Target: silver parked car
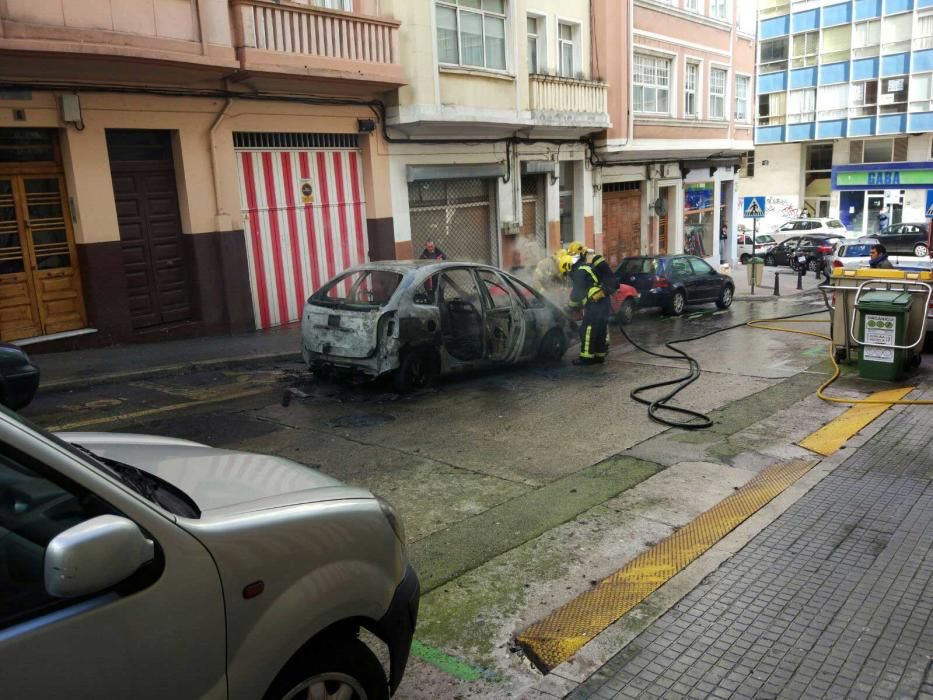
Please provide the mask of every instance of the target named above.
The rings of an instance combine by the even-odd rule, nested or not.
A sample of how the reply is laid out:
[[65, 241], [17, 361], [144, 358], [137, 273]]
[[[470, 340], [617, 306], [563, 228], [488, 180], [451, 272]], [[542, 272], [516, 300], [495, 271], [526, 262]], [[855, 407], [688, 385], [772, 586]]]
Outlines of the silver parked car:
[[432, 384], [440, 375], [498, 364], [514, 364], [534, 358], [560, 359], [576, 331], [573, 321], [538, 291], [505, 272], [489, 266], [464, 262], [405, 261], [364, 264], [346, 271], [320, 288], [306, 301], [302, 317], [302, 355], [311, 370], [319, 373], [338, 372], [362, 374], [372, 378], [394, 373], [395, 389], [401, 393]]
[[[408, 561], [401, 522], [391, 507], [364, 489], [349, 487], [310, 468], [280, 458], [216, 449], [188, 441], [138, 435], [79, 433], [51, 435], [0, 409], [0, 687], [5, 698], [280, 699], [331, 697], [385, 700], [398, 686], [406, 665], [418, 609], [419, 583]], [[388, 678], [375, 654], [356, 635], [366, 627], [386, 644], [391, 659]]]

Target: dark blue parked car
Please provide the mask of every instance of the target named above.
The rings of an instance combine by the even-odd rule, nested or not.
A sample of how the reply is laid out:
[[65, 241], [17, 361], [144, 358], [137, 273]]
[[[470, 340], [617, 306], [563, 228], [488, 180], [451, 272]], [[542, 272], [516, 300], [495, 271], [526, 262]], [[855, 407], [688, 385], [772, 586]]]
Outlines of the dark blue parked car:
[[734, 292], [734, 284], [731, 277], [718, 272], [701, 258], [689, 255], [634, 256], [623, 259], [616, 271], [616, 275], [620, 282], [635, 287], [640, 294], [639, 300], [640, 306], [660, 307], [670, 315], [681, 315], [688, 304], [714, 303], [721, 309], [728, 308], [732, 303]]

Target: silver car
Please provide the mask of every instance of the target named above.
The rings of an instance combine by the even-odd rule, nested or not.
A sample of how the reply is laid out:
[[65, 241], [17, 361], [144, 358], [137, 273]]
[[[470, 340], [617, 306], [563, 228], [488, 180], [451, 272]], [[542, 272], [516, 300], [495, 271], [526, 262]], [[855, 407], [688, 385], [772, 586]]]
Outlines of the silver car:
[[302, 355], [312, 372], [358, 373], [373, 378], [393, 373], [396, 391], [403, 392], [432, 384], [440, 375], [498, 364], [514, 364], [535, 358], [560, 359], [574, 336], [575, 323], [537, 290], [495, 267], [470, 263], [423, 261], [372, 263], [349, 269], [323, 286], [308, 299], [302, 314]]
[[[4, 698], [284, 699], [314, 697], [385, 699], [397, 688], [406, 665], [418, 609], [419, 583], [408, 561], [401, 522], [390, 506], [365, 490], [347, 486], [312, 469], [280, 458], [216, 449], [188, 441], [138, 435], [78, 433], [51, 435], [0, 409], [0, 686]], [[356, 635], [366, 627], [387, 645], [390, 659], [388, 678], [375, 654]]]

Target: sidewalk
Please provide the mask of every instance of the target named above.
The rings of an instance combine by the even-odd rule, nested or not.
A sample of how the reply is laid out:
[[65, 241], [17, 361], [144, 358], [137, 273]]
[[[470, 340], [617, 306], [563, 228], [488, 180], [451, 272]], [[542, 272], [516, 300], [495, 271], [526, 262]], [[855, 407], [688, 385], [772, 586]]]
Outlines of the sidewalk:
[[206, 367], [219, 367], [263, 360], [284, 359], [297, 359], [300, 352], [300, 324], [296, 324], [242, 335], [202, 337], [155, 343], [115, 346], [74, 351], [31, 355], [31, 359], [40, 368], [42, 389], [56, 389], [77, 387], [110, 380], [133, 378], [138, 379], [169, 373], [180, 373]]
[[763, 267], [762, 285], [756, 286], [754, 297], [751, 293], [751, 288], [747, 281], [748, 273], [745, 265], [740, 264], [727, 272], [732, 278], [735, 285], [734, 300], [765, 300], [769, 298], [774, 298], [775, 274], [779, 275], [779, 288], [780, 296], [790, 296], [810, 292], [814, 292], [823, 281], [823, 277], [809, 271], [801, 280], [802, 290], [797, 290], [798, 275], [788, 267]]
[[838, 466], [775, 520], [566, 697], [570, 700], [653, 697], [674, 698], [933, 698], [933, 457], [926, 448], [933, 435], [929, 407], [916, 406], [897, 411]]

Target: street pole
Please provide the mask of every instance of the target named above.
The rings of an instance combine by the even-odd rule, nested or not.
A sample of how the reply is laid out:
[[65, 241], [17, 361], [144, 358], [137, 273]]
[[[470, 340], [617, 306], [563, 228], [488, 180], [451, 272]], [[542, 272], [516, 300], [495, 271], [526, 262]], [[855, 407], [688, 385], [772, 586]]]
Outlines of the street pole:
[[757, 225], [757, 218], [753, 218], [753, 238], [751, 258], [752, 262], [751, 279], [751, 293], [754, 297], [755, 291], [756, 270], [757, 262], [755, 247], [756, 249]]

